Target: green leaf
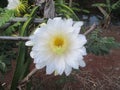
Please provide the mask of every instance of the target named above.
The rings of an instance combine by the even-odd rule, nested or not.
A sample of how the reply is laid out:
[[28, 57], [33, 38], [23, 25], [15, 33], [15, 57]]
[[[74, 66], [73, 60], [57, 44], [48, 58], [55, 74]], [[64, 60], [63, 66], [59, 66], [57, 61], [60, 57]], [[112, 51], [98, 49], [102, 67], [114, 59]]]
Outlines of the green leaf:
[[18, 27], [22, 24], [19, 22], [17, 22], [15, 23], [7, 28], [7, 29], [3, 31], [3, 35], [8, 35], [9, 36], [13, 35], [16, 30], [18, 30]]
[[109, 14], [112, 10], [110, 0], [106, 0], [106, 4], [108, 9]]
[[120, 0], [117, 1], [117, 2], [112, 5], [112, 9], [114, 10], [119, 8], [120, 6]]
[[66, 2], [63, 0], [55, 0], [56, 3], [60, 4], [64, 4]]
[[107, 7], [107, 5], [103, 3], [95, 3], [97, 4], [92, 4], [93, 7], [98, 7], [99, 6], [103, 7]]
[[14, 11], [10, 10], [6, 10], [0, 14], [0, 27], [10, 20], [10, 19], [14, 17]]
[[66, 10], [67, 13], [68, 11], [68, 14], [71, 13], [73, 19], [78, 20], [80, 19], [78, 17], [71, 8], [64, 4], [56, 4], [56, 7], [61, 7], [61, 9]]
[[82, 9], [82, 12], [86, 13], [90, 13], [91, 12], [85, 9]]

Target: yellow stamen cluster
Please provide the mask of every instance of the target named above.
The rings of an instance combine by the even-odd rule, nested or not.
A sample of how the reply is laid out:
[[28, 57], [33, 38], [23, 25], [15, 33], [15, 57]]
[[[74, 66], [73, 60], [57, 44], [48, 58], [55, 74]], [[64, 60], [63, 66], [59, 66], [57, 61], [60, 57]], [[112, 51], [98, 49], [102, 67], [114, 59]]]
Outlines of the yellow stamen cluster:
[[52, 37], [52, 40], [50, 41], [51, 45], [51, 48], [53, 52], [57, 54], [61, 54], [64, 53], [67, 47], [66, 48], [67, 41], [65, 37], [61, 35], [59, 36], [60, 35]]

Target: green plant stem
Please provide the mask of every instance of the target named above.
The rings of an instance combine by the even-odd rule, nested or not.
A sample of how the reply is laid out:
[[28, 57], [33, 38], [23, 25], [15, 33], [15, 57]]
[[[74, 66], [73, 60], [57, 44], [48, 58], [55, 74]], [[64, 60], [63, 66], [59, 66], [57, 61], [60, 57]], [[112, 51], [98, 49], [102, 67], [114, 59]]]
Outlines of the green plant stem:
[[[17, 88], [18, 82], [24, 78], [24, 75], [25, 77], [27, 73], [29, 68], [30, 61], [28, 57], [27, 48], [25, 46], [24, 42], [19, 42], [19, 52], [17, 60], [16, 68], [14, 74], [11, 86], [11, 89], [9, 90], [16, 90]], [[27, 31], [29, 27], [29, 26], [33, 20], [36, 14], [37, 9], [38, 11], [38, 6], [37, 6], [34, 8], [33, 9], [31, 13], [29, 18], [28, 19], [23, 25], [22, 29], [20, 31], [20, 36], [26, 36], [27, 35]]]

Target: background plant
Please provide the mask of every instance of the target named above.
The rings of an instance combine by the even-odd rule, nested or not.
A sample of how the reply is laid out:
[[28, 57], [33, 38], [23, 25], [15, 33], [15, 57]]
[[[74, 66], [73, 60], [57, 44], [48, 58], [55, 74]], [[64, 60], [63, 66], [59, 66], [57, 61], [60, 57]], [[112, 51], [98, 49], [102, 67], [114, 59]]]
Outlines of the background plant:
[[112, 48], [116, 48], [120, 47], [120, 43], [117, 43], [113, 37], [105, 37], [101, 36], [100, 31], [98, 30], [94, 31], [88, 36], [88, 41], [86, 45], [87, 51], [88, 53], [92, 53], [96, 55], [104, 55], [109, 53]]
[[[0, 56], [1, 58], [0, 59], [1, 63], [0, 68], [1, 66], [0, 70], [3, 74], [4, 73], [10, 69], [11, 65], [11, 60], [17, 59], [16, 58], [17, 49], [16, 51], [15, 48], [17, 48], [17, 43], [13, 41], [8, 41], [10, 42], [6, 41], [2, 41], [1, 39], [0, 44]], [[17, 31], [20, 25], [20, 23], [14, 23], [14, 24], [10, 26], [6, 29], [1, 29], [0, 31], [0, 35], [3, 36], [10, 36], [15, 35], [17, 35], [15, 34], [19, 32]]]
[[67, 18], [73, 18], [75, 20], [79, 20], [79, 16], [77, 16], [76, 12], [80, 12], [89, 13], [89, 11], [85, 9], [81, 8], [79, 8], [79, 4], [75, 2], [70, 0], [71, 1], [61, 0], [55, 0], [55, 4], [56, 8], [55, 7], [57, 15], [58, 16], [62, 16], [63, 18], [63, 16]]
[[4, 24], [10, 20], [10, 19], [14, 17], [14, 12], [15, 11], [11, 10], [0, 8], [0, 26], [4, 25]]
[[120, 0], [116, 1], [118, 2], [112, 3], [111, 0], [106, 0], [106, 3], [97, 3], [92, 5], [92, 6], [97, 7], [104, 16], [104, 20], [103, 23], [104, 21], [104, 26], [102, 27], [107, 28], [111, 22], [111, 18], [113, 11], [119, 8], [120, 8]]
[[62, 16], [63, 18], [63, 16], [67, 18], [71, 18], [70, 17], [74, 19], [75, 20], [79, 20], [78, 16], [76, 15], [72, 8], [70, 8], [66, 2], [64, 1], [66, 0], [55, 0], [55, 3], [57, 16]]

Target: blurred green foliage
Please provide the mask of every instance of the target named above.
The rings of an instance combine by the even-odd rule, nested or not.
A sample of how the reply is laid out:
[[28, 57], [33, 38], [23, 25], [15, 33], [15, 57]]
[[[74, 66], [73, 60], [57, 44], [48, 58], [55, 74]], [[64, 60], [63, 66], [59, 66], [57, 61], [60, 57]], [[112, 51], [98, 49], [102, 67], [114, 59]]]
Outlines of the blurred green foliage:
[[105, 37], [101, 36], [100, 31], [99, 30], [95, 30], [97, 31], [93, 31], [90, 35], [89, 33], [88, 39], [88, 43], [87, 41], [86, 48], [88, 53], [92, 53], [96, 55], [104, 55], [109, 53], [112, 48], [116, 48], [120, 47], [120, 43], [116, 42], [114, 38], [112, 37]]
[[57, 15], [58, 16], [69, 18], [73, 18], [75, 20], [79, 20], [79, 19], [76, 13], [74, 12], [80, 12], [89, 13], [91, 12], [83, 8], [79, 8], [80, 5], [77, 3], [72, 1], [71, 3], [70, 1], [68, 2], [64, 0], [55, 0], [55, 6], [57, 7], [55, 7]]
[[111, 0], [106, 0], [106, 3], [100, 3], [92, 4], [92, 6], [97, 7], [99, 6], [104, 8], [104, 9], [108, 14], [113, 13], [111, 12], [117, 9], [120, 8], [120, 0], [116, 1], [118, 2], [112, 3]]
[[14, 11], [13, 10], [9, 10], [1, 8], [0, 9], [0, 27], [10, 20], [10, 19], [14, 17]]
[[79, 20], [79, 18], [78, 17], [72, 9], [73, 8], [71, 8], [66, 4], [65, 0], [55, 0], [55, 5], [57, 16], [59, 16], [69, 18], [73, 18], [75, 20]]
[[7, 42], [9, 41], [0, 41], [0, 72], [4, 74], [7, 70], [9, 70], [11, 66], [11, 60], [15, 59], [16, 57], [16, 50], [15, 52], [13, 48], [17, 47], [16, 46], [15, 42], [11, 41]]

